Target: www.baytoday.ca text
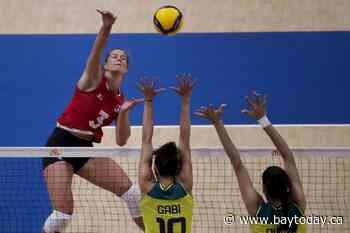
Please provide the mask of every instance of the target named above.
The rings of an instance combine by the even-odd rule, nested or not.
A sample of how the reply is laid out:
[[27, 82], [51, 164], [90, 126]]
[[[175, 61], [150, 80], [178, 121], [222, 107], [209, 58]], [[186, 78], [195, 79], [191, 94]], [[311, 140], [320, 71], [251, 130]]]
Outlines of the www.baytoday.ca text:
[[339, 225], [343, 224], [344, 218], [341, 216], [326, 216], [314, 215], [299, 217], [296, 216], [292, 217], [283, 217], [273, 216], [272, 220], [268, 217], [243, 216], [236, 215], [229, 213], [224, 216], [224, 223], [227, 225], [242, 224], [246, 225], [255, 224], [287, 224], [290, 226], [293, 224], [306, 224], [311, 225], [309, 224], [325, 225], [330, 224], [335, 225]]

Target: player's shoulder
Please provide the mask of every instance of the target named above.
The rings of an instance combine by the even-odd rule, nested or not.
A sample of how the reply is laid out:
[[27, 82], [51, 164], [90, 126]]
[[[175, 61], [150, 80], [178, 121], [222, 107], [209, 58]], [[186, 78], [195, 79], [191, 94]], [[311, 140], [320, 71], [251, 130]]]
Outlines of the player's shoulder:
[[188, 193], [185, 189], [179, 182], [175, 182], [171, 185], [167, 187], [163, 187], [161, 183], [160, 182], [156, 182], [151, 190], [147, 195], [151, 197], [156, 199], [169, 200], [174, 200], [186, 197], [188, 194]]
[[101, 85], [102, 84], [106, 82], [106, 78], [104, 74], [104, 71], [100, 68], [97, 73], [93, 74], [88, 72], [85, 70], [83, 72], [81, 76], [76, 85], [78, 90], [80, 91], [87, 92], [91, 92], [99, 88]]

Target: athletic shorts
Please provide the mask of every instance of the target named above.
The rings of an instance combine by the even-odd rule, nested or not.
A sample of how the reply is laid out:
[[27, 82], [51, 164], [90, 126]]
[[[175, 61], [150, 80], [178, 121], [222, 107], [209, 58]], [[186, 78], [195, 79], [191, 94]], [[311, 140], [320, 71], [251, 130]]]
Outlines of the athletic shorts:
[[[63, 129], [56, 127], [49, 138], [46, 144], [46, 147], [92, 147], [93, 145], [92, 141], [88, 141], [77, 137], [73, 135], [69, 132]], [[90, 158], [86, 157], [63, 158], [61, 159], [57, 157], [45, 157], [47, 158], [43, 158], [43, 169], [44, 169], [48, 166], [56, 162], [63, 161], [67, 162], [68, 163], [73, 167], [74, 173], [75, 173], [87, 163]]]

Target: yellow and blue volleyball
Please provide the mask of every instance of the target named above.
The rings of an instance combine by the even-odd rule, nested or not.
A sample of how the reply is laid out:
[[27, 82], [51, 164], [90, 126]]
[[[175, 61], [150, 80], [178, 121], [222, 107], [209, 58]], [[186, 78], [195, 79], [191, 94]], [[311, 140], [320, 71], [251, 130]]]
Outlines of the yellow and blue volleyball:
[[165, 35], [172, 35], [176, 33], [181, 29], [183, 22], [183, 16], [180, 10], [174, 6], [167, 5], [167, 6], [160, 7], [154, 14], [153, 20], [154, 24], [155, 27], [158, 32]]

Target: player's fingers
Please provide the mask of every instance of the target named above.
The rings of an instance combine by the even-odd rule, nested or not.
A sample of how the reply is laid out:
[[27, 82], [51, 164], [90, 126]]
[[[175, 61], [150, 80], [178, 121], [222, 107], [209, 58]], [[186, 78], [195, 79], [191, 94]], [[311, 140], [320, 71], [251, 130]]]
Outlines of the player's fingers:
[[207, 111], [208, 109], [208, 107], [202, 106], [201, 105], [200, 110]]
[[145, 83], [145, 76], [144, 78], [143, 76], [139, 78], [138, 82], [139, 84], [144, 85]]
[[202, 115], [208, 117], [208, 115], [209, 115], [207, 110], [204, 110], [198, 109], [194, 111], [197, 112], [197, 113]]
[[214, 112], [215, 110], [214, 106], [211, 104], [209, 104], [208, 108], [208, 112]]
[[228, 105], [226, 104], [221, 104], [219, 108], [225, 109], [224, 108]]
[[245, 115], [252, 116], [253, 116], [254, 112], [247, 109], [242, 109], [241, 112], [242, 113]]
[[106, 14], [112, 17], [112, 18], [116, 18], [115, 14], [111, 12], [107, 11], [106, 10]]
[[192, 74], [188, 73], [187, 75], [186, 73], [186, 77], [190, 80], [191, 80], [192, 82], [193, 78]]
[[182, 75], [186, 83], [188, 83], [192, 81], [192, 76], [189, 74], [184, 74]]
[[133, 104], [134, 102], [136, 104], [144, 102], [144, 98], [133, 98], [132, 102], [133, 100]]
[[177, 87], [169, 87], [169, 89], [170, 89], [177, 93], [178, 94], [180, 94], [181, 93], [179, 88]]
[[253, 100], [256, 100], [254, 101], [258, 104], [260, 104], [261, 99], [261, 95], [254, 90], [254, 92], [253, 90], [251, 96]]
[[195, 82], [195, 80], [192, 76], [191, 74], [186, 74], [187, 82], [190, 87], [192, 87], [192, 83], [194, 82], [193, 86], [195, 84], [194, 80]]
[[179, 88], [175, 86], [171, 86], [168, 88], [175, 91], [179, 91]]
[[114, 14], [111, 12], [107, 10], [101, 10], [101, 11], [103, 15], [107, 15], [113, 17], [114, 17]]
[[158, 93], [156, 94], [166, 91], [166, 88], [159, 88], [155, 90], [155, 93]]
[[219, 108], [218, 109], [218, 110], [221, 114], [224, 110], [224, 108], [228, 105], [226, 104], [221, 104]]
[[252, 99], [248, 96], [245, 96], [245, 99], [248, 105], [252, 107], [255, 107], [256, 105]]
[[139, 90], [143, 92], [144, 90], [144, 85], [143, 87], [142, 83], [137, 83], [137, 86]]
[[143, 77], [142, 81], [145, 86], [150, 86], [150, 82], [151, 84], [150, 79], [149, 77], [148, 77]]
[[263, 95], [254, 90], [253, 92], [252, 90], [252, 96], [253, 98], [251, 99], [255, 99], [255, 101], [256, 105], [261, 106], [263, 101]]
[[179, 83], [182, 78], [182, 76], [180, 75], [176, 75], [176, 79]]
[[114, 21], [117, 19], [117, 16], [113, 14], [110, 15]]
[[207, 112], [207, 109], [200, 108], [194, 111], [198, 112], [205, 113]]
[[251, 93], [252, 95], [256, 97], [260, 96], [260, 94], [255, 90], [254, 89]]
[[100, 9], [96, 9], [96, 11], [102, 15], [103, 15], [103, 11]]
[[190, 84], [191, 89], [192, 88], [197, 84], [198, 80], [199, 79], [193, 79]]
[[253, 93], [254, 98], [255, 96], [256, 102], [258, 105], [262, 105], [264, 96], [260, 94], [255, 91]]
[[267, 96], [268, 95], [264, 94], [262, 100], [262, 106], [265, 107], [266, 107], [267, 101]]
[[204, 118], [206, 118], [206, 114], [202, 112], [196, 111], [195, 110], [194, 115]]
[[111, 16], [111, 13], [107, 12], [109, 11], [103, 10], [101, 11], [103, 16], [108, 16], [106, 15]]
[[159, 77], [152, 77], [152, 83], [153, 87], [156, 87], [157, 84], [159, 84]]
[[182, 86], [186, 86], [186, 79], [183, 75], [180, 82], [181, 87]]
[[184, 76], [182, 75], [177, 75], [177, 79], [178, 81], [180, 86], [182, 86], [184, 83]]
[[144, 81], [145, 86], [148, 88], [153, 88], [154, 86], [154, 80], [153, 82], [152, 78], [145, 78]]
[[150, 86], [153, 88], [155, 85], [155, 81], [152, 77], [150, 80]]

